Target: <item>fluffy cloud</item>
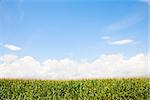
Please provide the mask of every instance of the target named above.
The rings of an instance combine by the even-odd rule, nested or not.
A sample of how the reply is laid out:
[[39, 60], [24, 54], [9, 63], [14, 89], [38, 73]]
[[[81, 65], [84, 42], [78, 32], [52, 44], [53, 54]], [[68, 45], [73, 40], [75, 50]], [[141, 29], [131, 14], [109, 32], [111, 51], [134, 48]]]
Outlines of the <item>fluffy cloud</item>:
[[134, 56], [127, 59], [122, 55], [120, 54], [113, 54], [111, 55], [102, 55], [98, 58], [93, 61], [78, 61], [66, 58], [64, 59], [59, 60], [53, 59], [49, 59], [41, 63], [34, 58], [30, 56], [26, 56], [22, 58], [17, 58], [16, 56], [12, 55], [7, 56], [5, 55], [0, 57], [1, 58], [0, 60], [4, 63], [0, 64], [0, 78], [30, 78], [49, 79], [70, 79], [89, 78], [102, 78], [121, 77], [129, 77], [150, 75], [149, 70], [150, 72], [150, 68], [148, 65], [148, 56], [147, 56], [143, 54], [138, 54]]
[[20, 51], [22, 48], [19, 47], [11, 44], [5, 44], [4, 47], [12, 51]]
[[0, 57], [0, 61], [3, 61], [5, 63], [10, 63], [16, 59], [18, 57], [14, 55], [5, 55]]

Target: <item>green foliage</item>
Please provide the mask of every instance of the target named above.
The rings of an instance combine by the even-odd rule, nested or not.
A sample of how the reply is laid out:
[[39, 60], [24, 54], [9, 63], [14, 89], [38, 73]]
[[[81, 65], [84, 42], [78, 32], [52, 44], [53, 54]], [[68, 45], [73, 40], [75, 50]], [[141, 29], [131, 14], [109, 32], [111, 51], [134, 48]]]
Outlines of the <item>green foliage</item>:
[[0, 100], [150, 100], [150, 79], [148, 78], [135, 78], [131, 79], [105, 79], [85, 80], [79, 80], [61, 81], [57, 81], [39, 80], [18, 80], [4, 79], [0, 79]]

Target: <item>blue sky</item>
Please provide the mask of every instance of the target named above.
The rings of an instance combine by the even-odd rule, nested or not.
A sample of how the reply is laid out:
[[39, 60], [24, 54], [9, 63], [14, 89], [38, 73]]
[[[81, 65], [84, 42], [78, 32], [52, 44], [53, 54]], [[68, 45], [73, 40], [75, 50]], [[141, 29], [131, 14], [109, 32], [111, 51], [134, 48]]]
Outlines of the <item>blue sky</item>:
[[149, 12], [149, 8], [150, 4], [149, 0], [0, 0], [0, 78], [27, 78], [50, 79], [68, 79], [91, 78], [133, 77], [144, 76], [150, 76], [150, 67], [148, 64], [150, 61], [148, 51], [148, 42], [149, 38], [148, 34], [149, 18], [148, 20]]
[[[94, 59], [99, 56], [103, 54], [123, 54], [127, 56], [132, 56], [141, 53], [147, 54], [148, 50], [148, 4], [139, 0], [128, 0], [124, 1], [120, 0], [111, 0], [106, 1], [102, 0], [101, 1], [95, 0], [93, 2], [89, 0], [75, 1], [70, 2], [69, 0], [63, 1], [58, 0], [49, 2], [45, 0], [43, 2], [39, 0], [41, 2], [35, 1], [19, 0], [10, 2], [9, 0], [1, 0], [0, 3], [0, 55], [7, 54], [13, 54], [19, 56], [24, 56], [29, 55], [38, 59], [42, 61], [49, 58], [54, 59], [70, 58], [79, 59]], [[21, 48], [16, 51], [7, 48], [6, 44], [12, 45]]]

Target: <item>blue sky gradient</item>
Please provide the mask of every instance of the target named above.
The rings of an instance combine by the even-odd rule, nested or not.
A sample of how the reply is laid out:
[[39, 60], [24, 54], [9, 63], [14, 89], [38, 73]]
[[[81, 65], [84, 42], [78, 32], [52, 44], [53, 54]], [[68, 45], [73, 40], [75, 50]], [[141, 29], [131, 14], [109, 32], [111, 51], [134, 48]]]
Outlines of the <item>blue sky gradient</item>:
[[[125, 3], [121, 0], [105, 1], [93, 1], [93, 2], [89, 0], [75, 1], [70, 2], [66, 0], [65, 2], [59, 0], [50, 2], [46, 1], [35, 2], [34, 0], [30, 2], [21, 0], [16, 1], [2, 0], [0, 2], [0, 55], [7, 54], [14, 54], [20, 56], [31, 55], [29, 56], [35, 57], [39, 60], [44, 60], [49, 58], [60, 59], [67, 57], [77, 59], [94, 59], [102, 54], [123, 54], [127, 56], [132, 56], [136, 54], [141, 53], [148, 54], [148, 21], [149, 7], [147, 3], [141, 2], [137, 0], [125, 0]], [[3, 47], [4, 44], [12, 44], [20, 47], [22, 50], [15, 52], [10, 50]], [[127, 44], [112, 45], [114, 41], [125, 40], [132, 40], [132, 42]], [[103, 39], [103, 37], [109, 37], [109, 39]]]

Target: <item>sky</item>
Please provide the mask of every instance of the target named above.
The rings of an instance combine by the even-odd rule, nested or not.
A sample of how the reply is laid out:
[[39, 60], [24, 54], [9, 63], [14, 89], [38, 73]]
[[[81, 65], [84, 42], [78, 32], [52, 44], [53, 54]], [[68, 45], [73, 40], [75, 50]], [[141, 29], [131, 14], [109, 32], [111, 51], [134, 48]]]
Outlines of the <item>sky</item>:
[[[118, 0], [60, 0], [41, 0], [0, 0], [0, 77], [17, 77], [57, 79], [68, 78], [109, 77], [119, 77], [138, 76], [145, 75], [149, 74], [149, 68], [148, 64], [149, 50], [148, 44], [149, 36], [149, 19], [149, 0], [124, 0], [126, 1]], [[37, 73], [42, 73], [38, 76]], [[116, 72], [120, 72], [117, 75]], [[140, 69], [136, 71], [135, 69]]]

